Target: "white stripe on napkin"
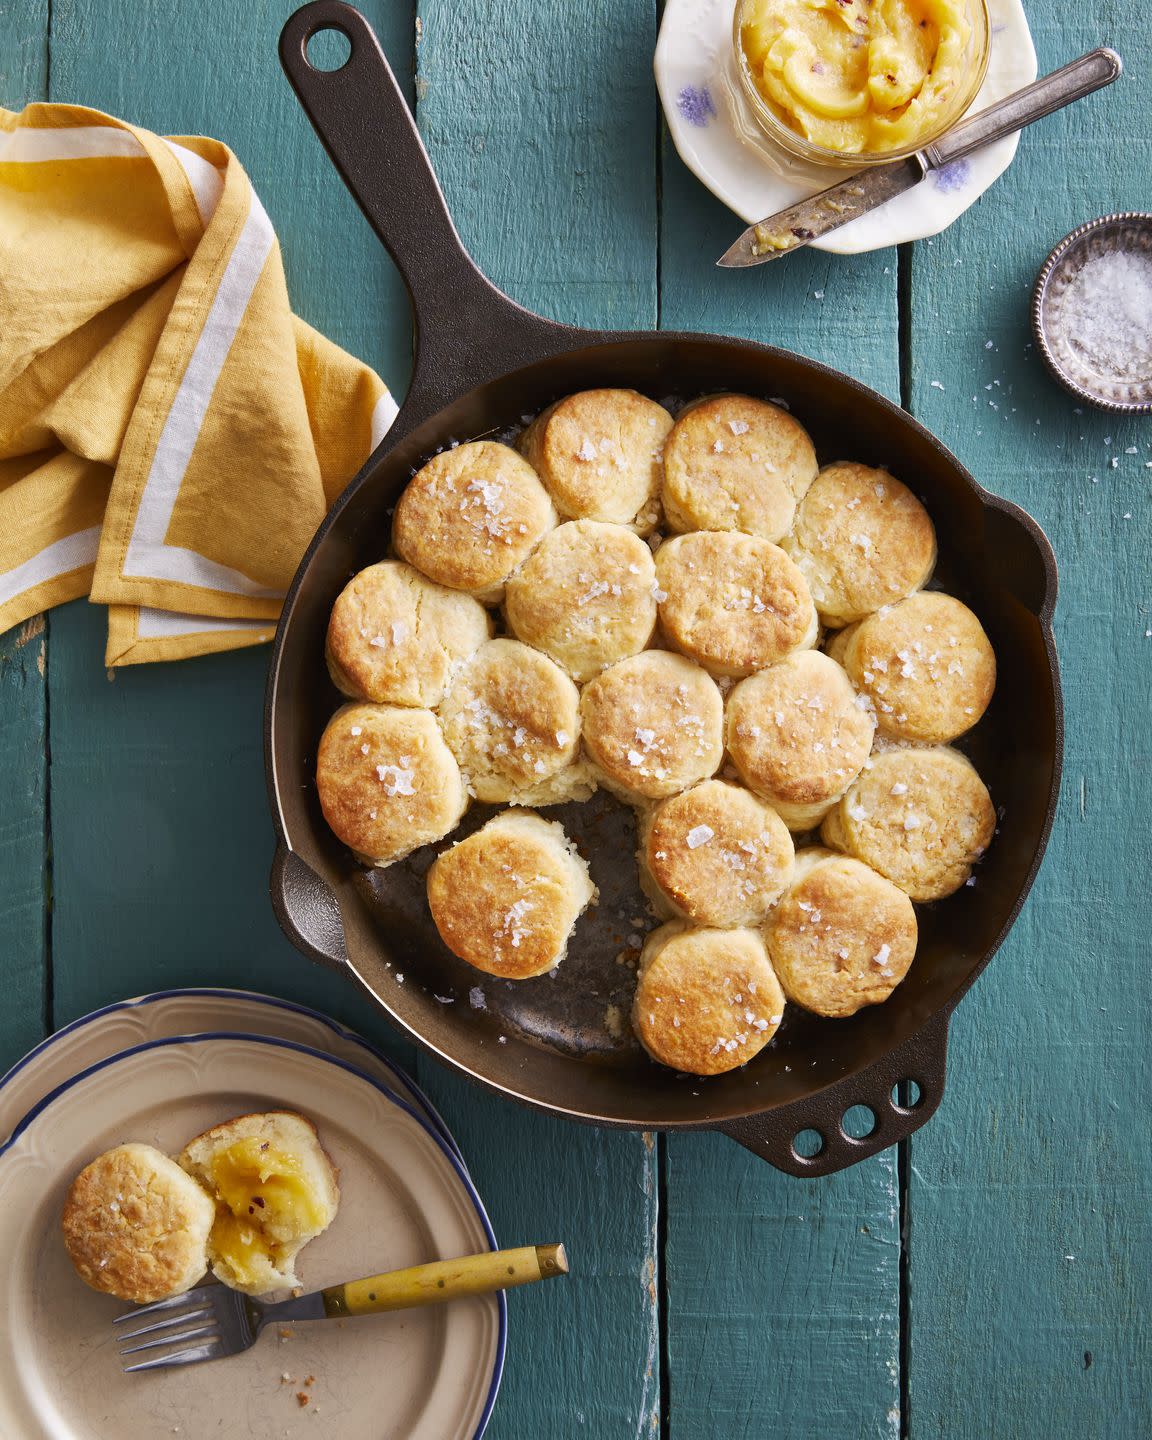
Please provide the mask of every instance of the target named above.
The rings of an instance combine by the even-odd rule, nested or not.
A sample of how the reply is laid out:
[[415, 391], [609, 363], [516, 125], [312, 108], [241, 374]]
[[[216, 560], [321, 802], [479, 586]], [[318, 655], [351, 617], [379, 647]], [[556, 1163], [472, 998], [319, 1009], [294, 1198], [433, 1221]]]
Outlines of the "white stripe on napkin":
[[215, 212], [223, 190], [224, 180], [219, 170], [198, 154], [170, 140], [163, 141], [176, 157], [189, 180], [203, 225], [207, 227]]
[[185, 635], [226, 631], [250, 631], [254, 633], [266, 633], [275, 628], [275, 621], [269, 620], [260, 621], [196, 616], [145, 607], [140, 607], [138, 614], [137, 636], [144, 639], [176, 637]]
[[96, 558], [101, 530], [98, 525], [62, 538], [46, 546], [26, 561], [10, 570], [0, 573], [0, 604], [5, 604], [20, 594], [47, 581], [72, 572], [94, 562]]
[[89, 126], [69, 128], [20, 128], [0, 138], [0, 161], [10, 163], [36, 162], [88, 158], [136, 157], [147, 154], [140, 141], [129, 131], [110, 126]]
[[381, 442], [398, 414], [398, 407], [390, 392], [386, 391], [377, 401], [372, 413], [370, 431], [370, 447], [373, 452]]

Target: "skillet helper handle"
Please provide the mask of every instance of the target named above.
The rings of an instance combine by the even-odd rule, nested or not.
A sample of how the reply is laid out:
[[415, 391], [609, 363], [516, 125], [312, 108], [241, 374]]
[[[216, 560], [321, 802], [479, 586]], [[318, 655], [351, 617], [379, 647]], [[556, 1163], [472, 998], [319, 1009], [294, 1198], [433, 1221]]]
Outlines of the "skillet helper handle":
[[321, 1292], [326, 1314], [329, 1318], [383, 1312], [436, 1304], [466, 1296], [483, 1295], [568, 1273], [568, 1260], [562, 1243], [514, 1248], [425, 1264], [329, 1287]]
[[281, 841], [277, 846], [270, 877], [270, 894], [275, 915], [285, 935], [302, 953], [334, 970], [345, 970], [348, 962], [342, 919], [336, 899], [329, 887], [304, 860]]
[[[933, 1115], [941, 1101], [945, 1085], [948, 1015], [934, 1018], [896, 1050], [885, 1055], [863, 1073], [843, 1079], [812, 1097], [787, 1106], [723, 1122], [715, 1127], [781, 1171], [802, 1178], [825, 1176], [841, 1171], [907, 1138]], [[875, 1115], [875, 1127], [867, 1137], [855, 1138], [844, 1129], [844, 1119], [849, 1109], [863, 1104]], [[815, 1130], [821, 1143], [817, 1154], [805, 1155], [796, 1145], [796, 1137], [805, 1130]], [[910, 1091], [910, 1081], [919, 1089], [915, 1097]]]
[[993, 141], [1001, 139], [1113, 82], [1122, 72], [1122, 59], [1111, 49], [1101, 46], [1003, 99], [958, 125], [923, 152], [934, 167], [942, 166], [959, 160]]

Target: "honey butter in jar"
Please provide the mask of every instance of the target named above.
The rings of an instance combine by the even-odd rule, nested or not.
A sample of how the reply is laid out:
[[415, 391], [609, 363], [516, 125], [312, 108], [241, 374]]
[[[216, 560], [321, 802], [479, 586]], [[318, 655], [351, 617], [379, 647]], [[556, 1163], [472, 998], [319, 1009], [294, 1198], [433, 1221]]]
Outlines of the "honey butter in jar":
[[988, 64], [990, 29], [985, 0], [737, 0], [733, 37], [739, 81], [761, 130], [788, 154], [812, 163], [856, 168], [906, 157], [941, 136], [965, 114], [981, 86]]

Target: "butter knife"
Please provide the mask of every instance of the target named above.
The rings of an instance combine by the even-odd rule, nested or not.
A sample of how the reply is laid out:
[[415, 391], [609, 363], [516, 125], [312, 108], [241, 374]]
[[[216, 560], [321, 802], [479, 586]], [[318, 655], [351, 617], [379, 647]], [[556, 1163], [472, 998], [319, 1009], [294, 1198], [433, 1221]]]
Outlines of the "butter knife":
[[938, 141], [902, 161], [867, 168], [837, 184], [749, 227], [716, 263], [723, 268], [743, 268], [766, 263], [803, 246], [900, 195], [922, 181], [928, 173], [965, 158], [973, 152], [1024, 127], [1113, 82], [1122, 72], [1121, 58], [1112, 50], [1101, 46], [1001, 100], [953, 128]]

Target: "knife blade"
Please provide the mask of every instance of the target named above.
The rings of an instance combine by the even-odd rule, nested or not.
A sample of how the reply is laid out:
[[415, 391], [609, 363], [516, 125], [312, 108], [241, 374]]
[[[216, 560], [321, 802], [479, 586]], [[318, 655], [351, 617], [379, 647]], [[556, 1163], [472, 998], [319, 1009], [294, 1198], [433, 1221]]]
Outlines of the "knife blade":
[[1114, 81], [1123, 71], [1119, 55], [1102, 46], [1015, 92], [955, 127], [938, 141], [906, 159], [890, 164], [870, 167], [749, 227], [716, 263], [721, 268], [744, 268], [766, 263], [805, 245], [906, 192], [926, 177], [929, 172], [955, 162]]

